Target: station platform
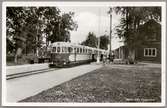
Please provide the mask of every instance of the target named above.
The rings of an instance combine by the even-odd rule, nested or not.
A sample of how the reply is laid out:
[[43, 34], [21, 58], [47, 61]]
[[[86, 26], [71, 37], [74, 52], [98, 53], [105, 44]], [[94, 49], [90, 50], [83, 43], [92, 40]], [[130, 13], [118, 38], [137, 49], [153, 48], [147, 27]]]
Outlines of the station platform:
[[58, 85], [68, 81], [72, 79], [90, 72], [94, 70], [98, 69], [102, 67], [102, 65], [92, 64], [88, 64], [86, 65], [82, 65], [70, 68], [64, 68], [57, 70], [52, 71], [44, 73], [37, 74], [29, 76], [19, 78], [8, 80], [6, 80], [6, 87], [7, 91], [6, 98], [6, 102], [11, 103], [15, 103], [19, 101], [28, 97], [33, 96], [43, 91]]
[[29, 64], [23, 65], [11, 66], [7, 66], [6, 69], [6, 75], [10, 75], [14, 74], [23, 73], [28, 71], [32, 71], [45, 69], [49, 68], [49, 64], [47, 63], [43, 63], [39, 64]]

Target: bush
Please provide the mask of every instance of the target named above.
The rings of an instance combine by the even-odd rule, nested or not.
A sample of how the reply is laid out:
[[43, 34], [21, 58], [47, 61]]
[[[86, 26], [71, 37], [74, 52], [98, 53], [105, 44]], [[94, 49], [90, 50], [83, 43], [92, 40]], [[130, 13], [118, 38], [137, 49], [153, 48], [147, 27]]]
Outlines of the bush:
[[6, 60], [8, 62], [14, 62], [14, 57], [15, 59], [14, 55], [7, 55]]

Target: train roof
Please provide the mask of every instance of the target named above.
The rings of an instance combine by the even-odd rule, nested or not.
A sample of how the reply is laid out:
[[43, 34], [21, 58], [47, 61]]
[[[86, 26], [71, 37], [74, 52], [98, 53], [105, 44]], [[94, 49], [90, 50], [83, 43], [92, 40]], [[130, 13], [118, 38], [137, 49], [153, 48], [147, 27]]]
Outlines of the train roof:
[[107, 50], [95, 48], [91, 47], [78, 44], [69, 42], [55, 42], [51, 44], [51, 47], [58, 46], [72, 47], [86, 48], [89, 49], [101, 51], [105, 52], [109, 52]]

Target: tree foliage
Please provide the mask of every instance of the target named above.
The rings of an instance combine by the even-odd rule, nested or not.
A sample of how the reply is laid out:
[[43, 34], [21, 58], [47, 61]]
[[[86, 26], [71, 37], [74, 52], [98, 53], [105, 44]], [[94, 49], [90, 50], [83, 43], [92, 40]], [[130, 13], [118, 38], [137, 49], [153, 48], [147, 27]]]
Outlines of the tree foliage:
[[108, 48], [109, 40], [109, 36], [105, 35], [101, 36], [100, 37], [100, 49], [104, 49], [107, 50]]
[[97, 48], [98, 42], [98, 40], [96, 36], [93, 32], [89, 32], [87, 37], [86, 40], [81, 43], [83, 45], [91, 47]]
[[[130, 54], [132, 52], [133, 54], [129, 56], [135, 55], [135, 49], [143, 44], [141, 44], [144, 40], [142, 39], [144, 39], [140, 33], [139, 28], [142, 25], [146, 22], [147, 22], [152, 19], [153, 19], [158, 22], [162, 21], [161, 20], [161, 7], [115, 7], [114, 10], [116, 14], [121, 14], [122, 17], [121, 18], [120, 23], [116, 28], [117, 33], [119, 37], [123, 39], [126, 46], [128, 46]], [[135, 59], [135, 57], [132, 58]]]
[[[98, 47], [98, 38], [96, 36], [93, 32], [89, 32], [87, 37], [86, 40], [81, 43], [83, 45], [96, 48]], [[104, 49], [107, 50], [108, 48], [109, 40], [109, 36], [105, 35], [101, 35], [103, 36], [100, 36], [100, 49]]]
[[[22, 53], [35, 53], [38, 57], [38, 49], [45, 43], [46, 43], [46, 47], [48, 45], [49, 41], [53, 43], [53, 42], [60, 41], [70, 41], [70, 31], [75, 29], [77, 28], [77, 24], [76, 23], [73, 19], [74, 14], [73, 12], [65, 13], [61, 14], [61, 11], [56, 7], [7, 7], [7, 15], [6, 21], [7, 35], [7, 49], [8, 47], [7, 53], [10, 52], [14, 52], [15, 54], [15, 62], [16, 60], [18, 55], [22, 55]], [[44, 37], [46, 41], [44, 42], [43, 41]], [[12, 43], [13, 48], [10, 48]]]
[[[50, 42], [49, 41], [53, 42], [60, 41], [69, 41], [70, 39], [70, 31], [75, 29], [77, 28], [77, 24], [76, 23], [73, 19], [74, 14], [73, 12], [65, 13], [64, 12], [61, 16], [61, 11], [56, 7], [7, 7], [7, 16], [6, 20], [7, 32], [7, 37], [10, 38], [11, 42], [15, 45], [15, 49], [19, 48], [17, 47], [22, 47], [22, 50], [23, 49], [30, 50], [31, 48], [35, 50], [36, 50], [36, 48], [41, 46], [43, 38], [46, 38], [46, 43]], [[21, 37], [24, 38], [26, 42], [25, 41], [26, 46], [23, 47], [23, 45], [19, 42], [15, 41], [19, 38], [17, 37]]]
[[122, 16], [121, 20], [120, 21], [120, 25], [118, 25], [116, 29], [117, 31], [117, 33], [119, 37], [124, 39], [126, 45], [127, 45], [132, 48], [132, 49], [136, 47], [136, 45], [138, 45], [140, 44], [136, 43], [136, 40], [141, 41], [139, 40], [138, 40], [138, 36], [140, 36], [140, 32], [138, 32], [138, 30], [139, 26], [148, 21], [151, 19], [153, 19], [159, 22], [160, 20], [161, 22], [161, 8], [159, 7], [118, 7], [114, 8], [114, 9], [117, 14], [121, 14]]

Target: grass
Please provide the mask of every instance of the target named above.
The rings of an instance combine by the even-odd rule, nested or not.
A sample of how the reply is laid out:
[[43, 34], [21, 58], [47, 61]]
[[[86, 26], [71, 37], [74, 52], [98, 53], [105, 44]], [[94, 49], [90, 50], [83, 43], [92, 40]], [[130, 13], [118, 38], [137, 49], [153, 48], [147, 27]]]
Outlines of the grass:
[[156, 102], [160, 102], [161, 100], [161, 69], [158, 67], [152, 67], [133, 65], [134, 66], [125, 65], [115, 66], [115, 67], [111, 65], [107, 65], [100, 69], [96, 70], [92, 72], [76, 78], [70, 81], [64, 83], [42, 92], [34, 96], [25, 99], [20, 101], [21, 102], [103, 102]]

